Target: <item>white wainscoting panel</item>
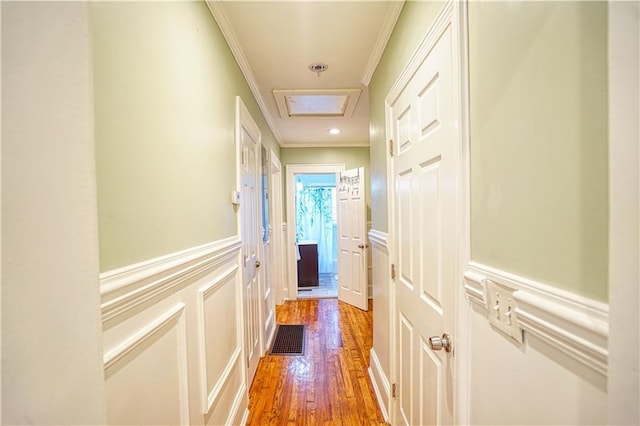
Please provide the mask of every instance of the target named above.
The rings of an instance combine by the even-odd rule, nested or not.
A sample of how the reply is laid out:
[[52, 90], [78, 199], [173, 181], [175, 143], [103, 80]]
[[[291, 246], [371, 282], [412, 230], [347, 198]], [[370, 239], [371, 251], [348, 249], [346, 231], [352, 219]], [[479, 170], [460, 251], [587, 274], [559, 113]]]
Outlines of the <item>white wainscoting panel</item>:
[[513, 289], [516, 302], [515, 316], [519, 326], [525, 331], [525, 339], [529, 333], [544, 341], [556, 349], [563, 352], [571, 358], [594, 370], [603, 376], [607, 376], [609, 323], [608, 319], [608, 304], [591, 300], [573, 293], [471, 261], [465, 273], [465, 290], [469, 301], [486, 310], [488, 297], [487, 292], [487, 283], [491, 281]]
[[176, 424], [189, 425], [186, 333], [184, 316], [185, 304], [180, 303], [137, 332], [104, 355], [107, 420], [108, 424]]
[[367, 233], [371, 244], [370, 250], [371, 254], [371, 290], [370, 295], [373, 299], [373, 347], [370, 352], [370, 364], [369, 373], [377, 398], [385, 419], [389, 422], [389, 415], [392, 401], [390, 380], [391, 358], [391, 306], [390, 293], [392, 282], [390, 277], [389, 262], [389, 239], [387, 233], [372, 229]]
[[[242, 347], [237, 335], [237, 311], [238, 305], [236, 287], [237, 274], [239, 269], [237, 265], [232, 265], [213, 278], [209, 283], [199, 289], [198, 308], [200, 331], [200, 361], [202, 372], [201, 379], [202, 413], [207, 414], [211, 409], [219, 395], [224, 385], [228, 380], [233, 368], [240, 358]], [[220, 327], [220, 321], [228, 322], [230, 326], [226, 327]]]
[[103, 339], [107, 400], [107, 419], [109, 424], [237, 424], [246, 414], [247, 392], [243, 345], [242, 312], [242, 292], [240, 274], [240, 238], [236, 236], [103, 273], [101, 277]]
[[387, 377], [380, 364], [374, 348], [372, 348], [370, 352], [370, 366], [368, 369], [368, 373], [373, 386], [380, 409], [386, 422], [390, 422], [389, 414], [389, 410], [391, 398], [391, 388]]

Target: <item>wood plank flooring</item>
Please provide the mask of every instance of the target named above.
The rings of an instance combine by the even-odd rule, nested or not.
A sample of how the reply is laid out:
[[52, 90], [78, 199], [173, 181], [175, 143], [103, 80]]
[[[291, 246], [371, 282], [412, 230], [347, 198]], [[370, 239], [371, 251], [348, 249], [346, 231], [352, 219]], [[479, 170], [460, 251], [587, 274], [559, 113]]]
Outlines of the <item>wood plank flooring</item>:
[[306, 324], [306, 350], [304, 356], [291, 356], [267, 355], [261, 360], [250, 391], [248, 425], [385, 425], [367, 371], [369, 364], [369, 351], [372, 345], [372, 308], [365, 312], [334, 299], [307, 299], [287, 302], [276, 309], [277, 324]]

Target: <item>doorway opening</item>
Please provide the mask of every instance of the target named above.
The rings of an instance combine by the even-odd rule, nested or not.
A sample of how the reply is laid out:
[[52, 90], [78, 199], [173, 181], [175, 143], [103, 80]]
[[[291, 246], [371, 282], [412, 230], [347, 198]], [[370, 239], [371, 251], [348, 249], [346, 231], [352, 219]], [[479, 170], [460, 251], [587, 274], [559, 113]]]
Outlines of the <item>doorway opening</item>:
[[337, 243], [336, 184], [336, 173], [295, 173], [294, 177], [295, 183], [295, 235], [297, 268], [297, 298], [330, 298], [338, 296], [337, 281], [338, 277], [337, 260], [338, 256]]

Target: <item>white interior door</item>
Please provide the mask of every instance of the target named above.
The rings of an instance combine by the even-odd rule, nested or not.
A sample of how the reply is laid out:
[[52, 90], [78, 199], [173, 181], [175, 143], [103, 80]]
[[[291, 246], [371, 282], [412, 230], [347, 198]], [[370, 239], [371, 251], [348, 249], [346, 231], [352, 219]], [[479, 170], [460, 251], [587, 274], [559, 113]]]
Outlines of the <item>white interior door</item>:
[[428, 425], [452, 424], [454, 410], [454, 386], [456, 375], [453, 351], [447, 352], [445, 338], [441, 342], [444, 347], [439, 349], [437, 340], [429, 339], [448, 333], [455, 342], [456, 241], [456, 202], [460, 161], [452, 69], [452, 41], [451, 26], [447, 26], [435, 40], [434, 45], [395, 99], [388, 99], [387, 118], [394, 152], [391, 161], [393, 193], [393, 262], [397, 268], [396, 289], [396, 368], [399, 394], [395, 402], [395, 424]]
[[243, 302], [245, 342], [245, 355], [247, 359], [248, 375], [248, 387], [254, 377], [261, 354], [260, 345], [260, 330], [261, 326], [260, 303], [262, 296], [260, 290], [257, 269], [260, 265], [258, 255], [260, 241], [259, 224], [259, 192], [260, 130], [242, 102], [238, 99], [238, 107], [239, 125], [237, 131], [240, 165], [240, 213], [242, 246], [241, 253], [242, 258]]
[[365, 182], [364, 167], [338, 172], [337, 189], [338, 256], [338, 299], [364, 310], [368, 310], [367, 277], [367, 250], [368, 245], [366, 235]]
[[284, 276], [285, 266], [284, 249], [283, 220], [282, 197], [282, 166], [275, 152], [271, 151], [270, 160], [270, 171], [271, 177], [269, 202], [273, 229], [271, 241], [270, 262], [269, 260], [271, 275], [272, 289], [275, 289], [275, 304], [282, 304], [285, 298], [286, 292], [286, 286]]
[[270, 202], [272, 182], [273, 176], [271, 172], [271, 162], [270, 158], [273, 152], [269, 154], [263, 146], [261, 149], [261, 178], [262, 182], [261, 191], [261, 202], [260, 209], [262, 213], [261, 227], [262, 233], [262, 251], [260, 257], [263, 261], [259, 269], [260, 283], [260, 288], [263, 295], [261, 313], [262, 334], [261, 339], [261, 354], [265, 352], [267, 347], [270, 345], [275, 334], [276, 325], [275, 320], [275, 296], [273, 275], [272, 270], [275, 266], [277, 260], [272, 256], [272, 252], [275, 241], [272, 231], [273, 215], [273, 207]]

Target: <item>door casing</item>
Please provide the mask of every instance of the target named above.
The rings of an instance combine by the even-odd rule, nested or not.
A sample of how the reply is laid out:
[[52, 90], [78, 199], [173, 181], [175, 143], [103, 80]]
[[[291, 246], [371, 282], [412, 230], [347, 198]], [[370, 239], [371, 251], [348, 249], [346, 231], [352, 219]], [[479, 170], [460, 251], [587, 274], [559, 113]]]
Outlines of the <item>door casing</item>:
[[285, 292], [285, 298], [289, 300], [297, 300], [297, 262], [295, 238], [296, 231], [295, 178], [295, 174], [326, 174], [337, 173], [345, 170], [345, 164], [287, 164], [286, 169], [287, 224], [287, 239], [286, 243], [287, 265], [287, 289]]

